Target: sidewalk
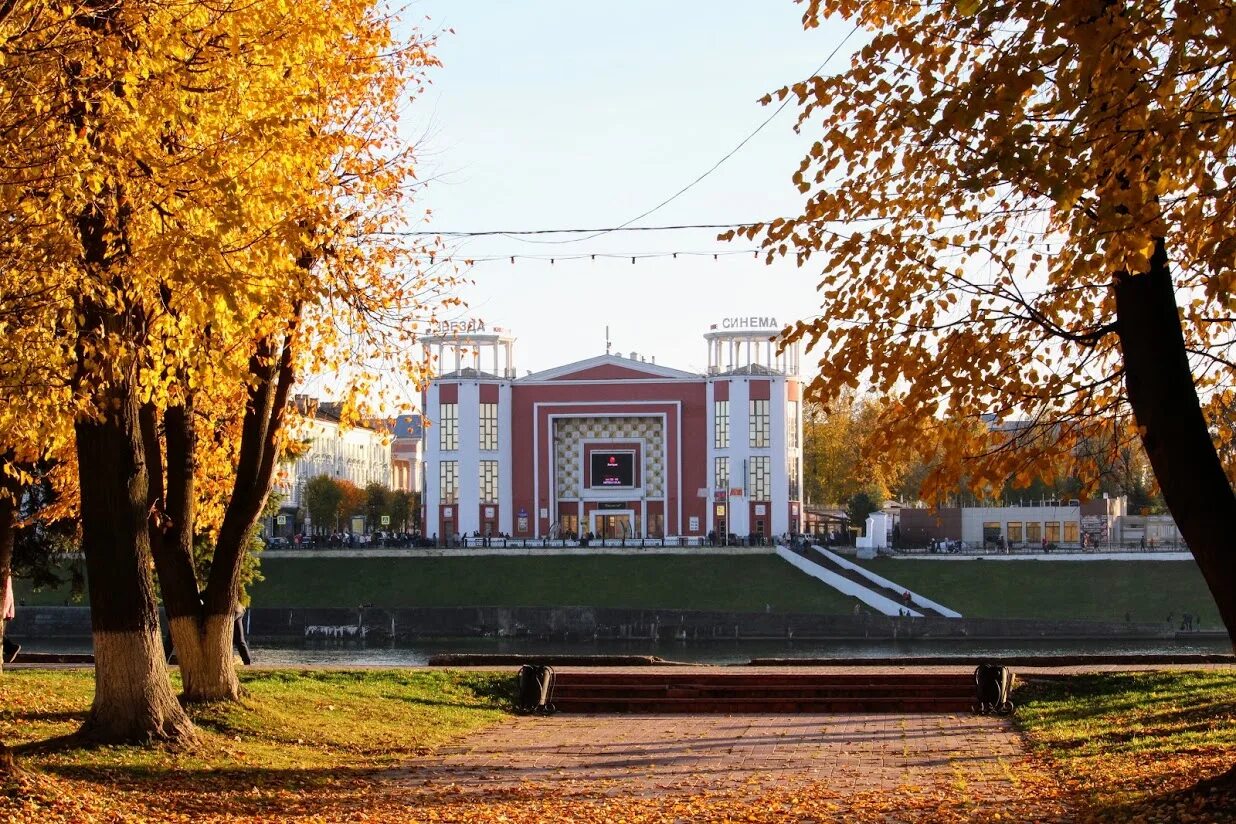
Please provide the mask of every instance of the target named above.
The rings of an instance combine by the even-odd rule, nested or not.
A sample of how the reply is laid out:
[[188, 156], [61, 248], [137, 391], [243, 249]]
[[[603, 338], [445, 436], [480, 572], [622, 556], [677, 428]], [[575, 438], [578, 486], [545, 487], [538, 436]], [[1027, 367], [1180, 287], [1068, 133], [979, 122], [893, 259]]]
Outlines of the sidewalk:
[[1014, 789], [1007, 766], [1023, 755], [1021, 742], [1008, 719], [965, 715], [891, 713], [844, 715], [639, 715], [520, 717], [473, 735], [454, 746], [441, 749], [405, 771], [408, 784], [454, 784], [479, 793], [545, 783], [562, 792], [655, 796], [720, 792], [755, 796], [774, 789], [824, 782], [834, 791], [849, 795], [866, 790], [893, 791], [905, 785], [942, 789], [961, 781], [987, 798], [1010, 797]]
[[987, 822], [999, 811], [1007, 821], [1067, 822], [1073, 818], [1059, 779], [1028, 755], [1009, 719], [966, 715], [891, 714], [678, 716], [654, 715], [520, 717], [475, 734], [388, 776], [392, 793], [414, 819], [431, 810], [434, 821], [614, 821], [683, 822], [692, 821]]

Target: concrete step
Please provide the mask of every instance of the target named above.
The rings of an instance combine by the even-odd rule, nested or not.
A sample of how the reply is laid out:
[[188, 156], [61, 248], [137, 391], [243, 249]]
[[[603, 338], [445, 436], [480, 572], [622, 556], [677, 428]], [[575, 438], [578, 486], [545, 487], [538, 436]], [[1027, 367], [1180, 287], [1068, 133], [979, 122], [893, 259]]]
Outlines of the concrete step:
[[926, 685], [973, 684], [973, 675], [968, 672], [957, 673], [881, 672], [750, 672], [719, 670], [715, 672], [685, 671], [642, 671], [633, 669], [614, 671], [598, 670], [556, 670], [557, 684], [618, 683], [642, 684], [655, 683], [719, 683], [727, 685], [794, 684], [864, 684], [869, 683]]
[[973, 678], [966, 674], [916, 673], [657, 673], [596, 671], [559, 673], [552, 700], [559, 711], [585, 713], [705, 713], [969, 712], [974, 700]]
[[971, 711], [974, 698], [948, 697], [926, 698], [884, 697], [842, 698], [805, 698], [801, 699], [738, 697], [727, 699], [671, 698], [631, 698], [616, 700], [561, 697], [555, 694], [553, 702], [558, 712], [588, 714], [618, 714], [629, 713], [652, 714], [726, 714], [877, 713], [881, 712], [938, 713], [962, 713]]
[[844, 686], [776, 685], [753, 687], [736, 690], [732, 687], [713, 685], [678, 684], [670, 685], [650, 685], [575, 684], [566, 686], [556, 685], [555, 694], [584, 699], [610, 699], [662, 697], [681, 698], [728, 699], [739, 694], [753, 697], [794, 699], [861, 698], [873, 696], [897, 696], [905, 698], [929, 698], [945, 696], [968, 698], [974, 693], [974, 687], [943, 687], [934, 685], [916, 686], [911, 685], [895, 686], [879, 684]]

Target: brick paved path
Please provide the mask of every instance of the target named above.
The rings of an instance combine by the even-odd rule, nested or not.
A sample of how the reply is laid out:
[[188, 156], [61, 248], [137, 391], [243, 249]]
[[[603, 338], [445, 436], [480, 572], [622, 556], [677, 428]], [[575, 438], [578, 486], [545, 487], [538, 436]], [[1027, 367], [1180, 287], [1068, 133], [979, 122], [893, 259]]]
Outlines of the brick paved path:
[[1006, 719], [942, 714], [867, 714], [863, 715], [641, 715], [520, 717], [477, 733], [410, 766], [400, 779], [423, 788], [453, 785], [464, 793], [522, 787], [553, 786], [557, 792], [570, 794], [663, 796], [681, 793], [718, 792], [756, 795], [762, 789], [820, 782], [844, 796], [873, 790], [965, 788], [993, 800], [1014, 795], [1008, 767], [1024, 755], [1021, 740]]

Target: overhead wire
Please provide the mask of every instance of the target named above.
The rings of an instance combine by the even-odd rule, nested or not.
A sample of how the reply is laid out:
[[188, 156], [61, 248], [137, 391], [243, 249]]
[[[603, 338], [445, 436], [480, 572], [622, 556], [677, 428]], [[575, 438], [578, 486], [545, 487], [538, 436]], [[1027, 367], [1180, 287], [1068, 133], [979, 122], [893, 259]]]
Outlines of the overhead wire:
[[491, 236], [519, 236], [553, 234], [567, 234], [629, 232], [671, 231], [697, 229], [721, 229], [742, 228], [761, 221], [749, 221], [744, 223], [688, 224], [634, 227], [625, 225], [606, 228], [586, 228], [462, 231], [435, 231], [423, 230], [383, 233], [410, 237], [425, 236], [473, 238]]
[[[753, 223], [706, 224], [648, 227], [636, 227], [631, 225], [653, 214], [677, 199], [700, 183], [736, 154], [787, 107], [794, 95], [787, 94], [778, 107], [735, 146], [699, 176], [654, 206], [614, 227], [590, 229], [489, 230], [485, 231], [461, 231], [449, 232], [413, 231], [398, 233], [407, 236], [473, 237], [506, 236], [522, 242], [553, 245], [582, 242], [614, 232], [625, 231], [658, 231], [692, 229], [733, 229], [748, 226]], [[812, 71], [806, 80], [816, 77], [859, 29], [857, 23], [836, 45], [816, 69]], [[585, 234], [585, 237], [550, 240], [537, 240], [530, 236], [549, 234]]]
[[628, 260], [633, 264], [639, 260], [659, 258], [702, 258], [711, 257], [715, 260], [724, 257], [747, 255], [758, 257], [762, 250], [753, 248], [744, 249], [667, 251], [663, 252], [612, 252], [545, 254], [497, 254], [469, 256], [449, 252], [439, 255], [432, 252], [423, 252], [415, 256], [427, 260], [432, 264], [451, 262], [461, 263], [468, 266], [498, 261], [508, 261], [513, 264], [520, 260], [548, 262], [552, 265], [556, 263], [583, 260]]
[[[537, 241], [517, 237], [512, 239], [522, 239], [526, 242], [554, 244], [581, 242], [601, 236], [610, 232], [628, 228], [634, 223], [658, 211], [681, 196], [704, 180], [738, 152], [757, 135], [786, 108], [793, 96], [788, 93], [779, 106], [751, 132], [732, 149], [718, 160], [712, 166], [689, 183], [653, 207], [626, 221], [613, 229], [600, 230], [586, 237], [559, 240]], [[823, 61], [804, 81], [815, 78], [859, 29], [859, 25], [855, 24], [847, 34], [837, 44]]]

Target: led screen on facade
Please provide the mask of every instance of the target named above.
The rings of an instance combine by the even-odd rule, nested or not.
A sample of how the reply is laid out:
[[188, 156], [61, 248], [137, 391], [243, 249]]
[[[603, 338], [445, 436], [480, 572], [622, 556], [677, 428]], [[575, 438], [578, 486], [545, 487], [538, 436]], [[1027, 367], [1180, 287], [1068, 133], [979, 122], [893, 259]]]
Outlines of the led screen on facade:
[[590, 467], [589, 488], [634, 488], [634, 452], [602, 452], [592, 451], [590, 455]]

